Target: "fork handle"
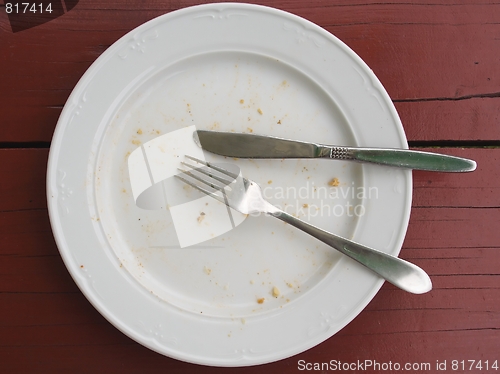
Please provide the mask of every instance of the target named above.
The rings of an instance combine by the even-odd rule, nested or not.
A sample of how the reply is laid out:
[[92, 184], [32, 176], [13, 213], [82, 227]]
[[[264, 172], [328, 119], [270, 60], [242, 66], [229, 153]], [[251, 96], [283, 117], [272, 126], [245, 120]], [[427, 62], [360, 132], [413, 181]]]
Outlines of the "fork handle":
[[417, 266], [407, 261], [352, 241], [328, 232], [299, 219], [283, 211], [280, 211], [272, 214], [277, 218], [303, 231], [334, 248], [370, 269], [383, 278], [396, 286], [411, 293], [420, 294], [430, 291], [432, 288], [432, 283], [426, 272]]

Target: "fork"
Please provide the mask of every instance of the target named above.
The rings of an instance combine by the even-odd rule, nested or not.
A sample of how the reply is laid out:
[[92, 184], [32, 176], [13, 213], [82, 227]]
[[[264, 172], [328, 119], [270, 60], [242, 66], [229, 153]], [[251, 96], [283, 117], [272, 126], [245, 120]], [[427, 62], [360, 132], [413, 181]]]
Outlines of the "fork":
[[[179, 169], [182, 173], [175, 176], [185, 183], [223, 203], [241, 213], [246, 214], [264, 213], [277, 218], [303, 231], [358, 262], [371, 270], [389, 282], [405, 291], [416, 294], [421, 294], [432, 290], [432, 283], [426, 272], [417, 266], [407, 261], [334, 234], [303, 221], [276, 207], [264, 199], [261, 188], [257, 183], [211, 163], [206, 162], [187, 155], [185, 157], [201, 166], [194, 165], [186, 162], [180, 163], [190, 170]], [[222, 196], [216, 193], [222, 192]]]

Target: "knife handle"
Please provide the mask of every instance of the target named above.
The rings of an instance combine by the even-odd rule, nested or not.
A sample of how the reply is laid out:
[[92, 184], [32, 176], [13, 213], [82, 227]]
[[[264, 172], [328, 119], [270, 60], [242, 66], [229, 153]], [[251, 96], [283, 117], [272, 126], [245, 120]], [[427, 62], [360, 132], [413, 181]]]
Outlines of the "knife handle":
[[420, 170], [446, 172], [468, 172], [476, 169], [476, 162], [468, 159], [452, 156], [428, 152], [399, 149], [369, 148], [350, 147], [329, 147], [328, 157], [324, 152], [325, 156], [331, 159], [346, 160], [352, 160], [360, 162], [366, 162], [384, 165]]

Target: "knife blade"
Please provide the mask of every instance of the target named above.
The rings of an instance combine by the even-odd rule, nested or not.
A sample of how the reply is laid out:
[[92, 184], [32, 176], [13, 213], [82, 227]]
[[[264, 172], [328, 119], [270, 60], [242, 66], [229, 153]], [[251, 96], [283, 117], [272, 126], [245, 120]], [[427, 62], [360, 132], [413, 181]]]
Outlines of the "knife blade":
[[299, 158], [322, 158], [336, 160], [350, 160], [418, 170], [449, 172], [468, 172], [476, 169], [476, 162], [469, 159], [435, 153], [393, 148], [378, 148], [335, 146], [253, 134], [197, 130], [193, 135], [195, 141], [205, 150], [219, 155], [240, 158], [268, 159]]

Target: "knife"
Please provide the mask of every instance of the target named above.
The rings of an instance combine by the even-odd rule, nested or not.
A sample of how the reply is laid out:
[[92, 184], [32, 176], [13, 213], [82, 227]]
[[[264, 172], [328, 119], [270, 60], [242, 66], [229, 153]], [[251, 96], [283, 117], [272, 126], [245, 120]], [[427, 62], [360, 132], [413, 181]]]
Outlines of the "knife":
[[435, 153], [391, 148], [371, 148], [327, 145], [252, 134], [198, 130], [193, 133], [194, 141], [205, 150], [220, 155], [238, 158], [270, 159], [277, 158], [323, 158], [337, 160], [350, 160], [419, 170], [449, 172], [467, 172], [476, 170], [476, 162], [468, 159]]

